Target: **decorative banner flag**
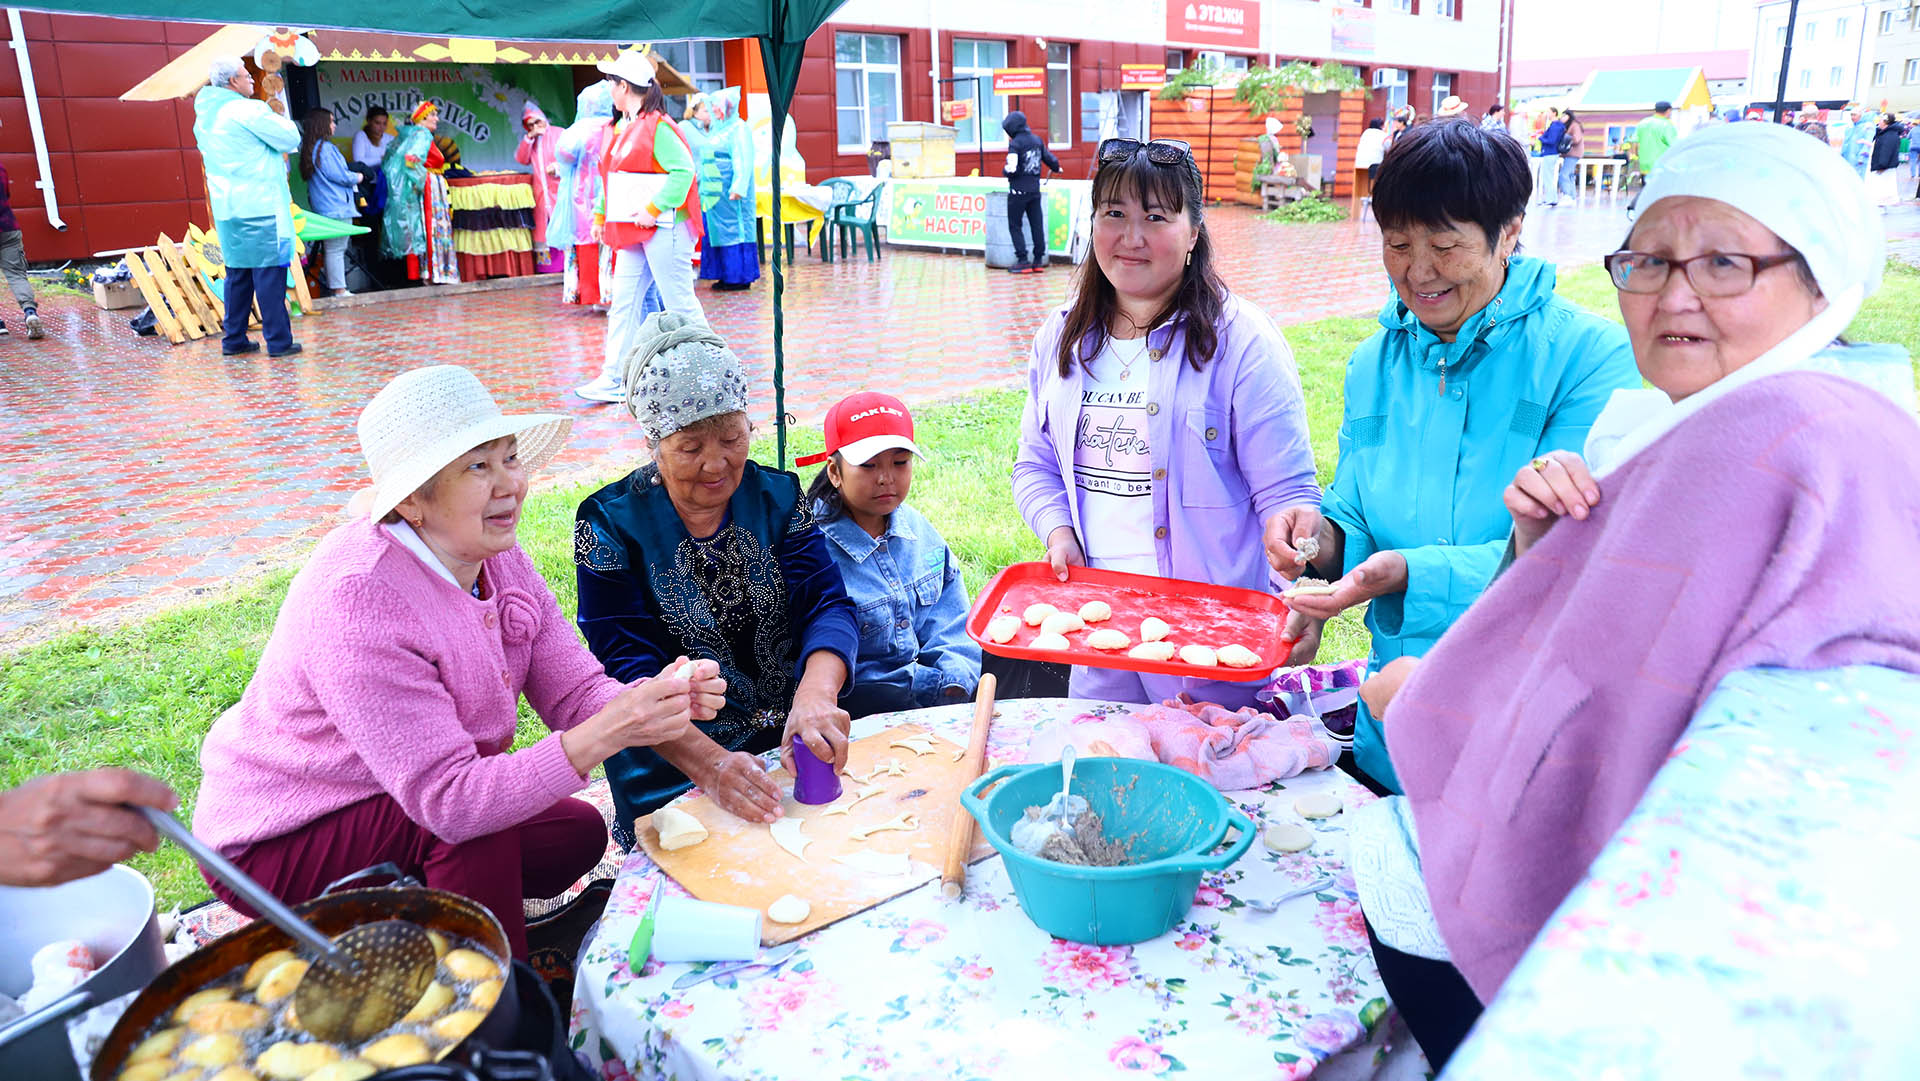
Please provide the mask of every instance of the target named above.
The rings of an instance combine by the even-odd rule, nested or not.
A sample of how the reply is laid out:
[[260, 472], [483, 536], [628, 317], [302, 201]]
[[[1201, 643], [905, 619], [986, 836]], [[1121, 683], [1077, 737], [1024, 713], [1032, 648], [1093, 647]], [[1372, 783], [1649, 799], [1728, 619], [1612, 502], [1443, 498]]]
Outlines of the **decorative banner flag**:
[[439, 135], [451, 135], [461, 152], [462, 164], [476, 172], [526, 170], [513, 159], [523, 132], [521, 117], [529, 99], [538, 103], [556, 130], [571, 122], [574, 100], [571, 69], [562, 66], [498, 64], [363, 63], [323, 61], [317, 68], [321, 105], [336, 113], [339, 133], [349, 135], [363, 123], [366, 110], [375, 105], [385, 108], [397, 124], [424, 98], [440, 106]]

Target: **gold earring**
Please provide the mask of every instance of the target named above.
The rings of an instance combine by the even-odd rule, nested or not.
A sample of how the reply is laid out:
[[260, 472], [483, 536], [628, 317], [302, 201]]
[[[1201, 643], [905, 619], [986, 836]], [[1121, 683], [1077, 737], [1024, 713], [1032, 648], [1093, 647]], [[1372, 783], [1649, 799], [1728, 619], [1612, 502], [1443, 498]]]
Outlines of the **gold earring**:
[[1192, 262], [1192, 250], [1190, 249], [1186, 254], [1185, 265], [1190, 266]]

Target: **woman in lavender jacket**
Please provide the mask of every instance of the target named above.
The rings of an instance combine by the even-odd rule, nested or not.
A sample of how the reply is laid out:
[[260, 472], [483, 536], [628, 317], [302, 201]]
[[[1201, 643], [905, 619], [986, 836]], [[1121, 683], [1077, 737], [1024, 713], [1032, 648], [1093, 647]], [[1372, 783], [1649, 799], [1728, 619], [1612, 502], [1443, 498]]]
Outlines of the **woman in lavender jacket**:
[[[1261, 537], [1285, 508], [1318, 507], [1319, 495], [1299, 379], [1286, 341], [1264, 313], [1232, 296], [1213, 268], [1211, 242], [1201, 213], [1201, 177], [1186, 143], [1111, 139], [1102, 142], [1093, 187], [1093, 259], [1083, 264], [1072, 301], [1048, 320], [1036, 337], [1028, 373], [1029, 393], [1011, 482], [1021, 515], [1046, 546], [1054, 571], [1065, 581], [1070, 566], [1084, 565], [1254, 589], [1274, 587]], [[1160, 701], [1185, 692], [1232, 708], [1250, 704], [1256, 683], [1228, 683], [1076, 667], [1071, 685], [1074, 696], [1138, 702]]]

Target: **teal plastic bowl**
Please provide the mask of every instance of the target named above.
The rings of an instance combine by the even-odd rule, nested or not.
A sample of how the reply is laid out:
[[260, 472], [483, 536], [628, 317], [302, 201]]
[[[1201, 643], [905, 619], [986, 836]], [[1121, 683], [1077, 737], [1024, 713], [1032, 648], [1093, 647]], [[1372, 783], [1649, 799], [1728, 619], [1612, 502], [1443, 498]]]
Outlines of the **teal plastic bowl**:
[[[1022, 909], [1039, 928], [1058, 938], [1093, 945], [1124, 945], [1154, 938], [1172, 929], [1190, 909], [1202, 874], [1227, 868], [1246, 852], [1255, 834], [1250, 820], [1229, 805], [1219, 791], [1190, 772], [1159, 763], [1120, 758], [1081, 758], [1074, 769], [1073, 788], [1103, 820], [1109, 839], [1125, 841], [1137, 862], [1115, 867], [1074, 866], [1028, 855], [1011, 844], [1010, 831], [1028, 806], [1045, 805], [1061, 788], [1059, 763], [1009, 764], [986, 773], [963, 791], [961, 801], [1003, 860]], [[1231, 825], [1239, 834], [1224, 850], [1216, 851]]]

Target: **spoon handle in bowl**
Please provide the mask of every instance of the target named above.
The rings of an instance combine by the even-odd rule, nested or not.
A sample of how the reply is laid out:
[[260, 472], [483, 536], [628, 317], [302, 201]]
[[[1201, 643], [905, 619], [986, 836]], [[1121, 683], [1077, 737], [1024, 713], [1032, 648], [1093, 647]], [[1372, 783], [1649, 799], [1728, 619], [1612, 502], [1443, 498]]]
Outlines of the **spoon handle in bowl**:
[[183, 848], [204, 868], [211, 873], [262, 916], [331, 963], [349, 971], [358, 966], [329, 939], [303, 920], [282, 902], [216, 850], [204, 843], [171, 814], [149, 807], [128, 805], [134, 810], [144, 815], [160, 834]]

